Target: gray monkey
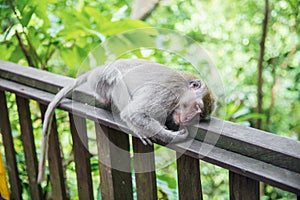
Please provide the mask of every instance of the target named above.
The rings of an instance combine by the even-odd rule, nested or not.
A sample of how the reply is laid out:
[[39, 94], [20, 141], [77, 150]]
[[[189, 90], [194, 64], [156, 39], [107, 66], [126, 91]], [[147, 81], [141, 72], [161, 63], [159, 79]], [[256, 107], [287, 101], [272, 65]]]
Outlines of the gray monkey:
[[94, 69], [78, 77], [73, 84], [67, 86], [61, 89], [50, 103], [46, 111], [43, 126], [43, 138], [39, 169], [38, 181], [39, 183], [43, 180], [47, 147], [47, 140], [50, 130], [54, 111], [60, 101], [77, 87], [87, 82], [92, 89], [96, 98], [100, 104], [111, 108], [118, 113], [120, 119], [133, 133], [133, 135], [139, 137], [143, 143], [152, 145], [152, 140], [166, 144], [173, 142], [179, 142], [185, 140], [188, 136], [188, 131], [184, 127], [193, 121], [208, 118], [214, 109], [215, 105], [215, 97], [205, 82], [194, 75], [189, 73], [177, 71], [160, 64], [140, 59], [121, 59], [111, 63]]

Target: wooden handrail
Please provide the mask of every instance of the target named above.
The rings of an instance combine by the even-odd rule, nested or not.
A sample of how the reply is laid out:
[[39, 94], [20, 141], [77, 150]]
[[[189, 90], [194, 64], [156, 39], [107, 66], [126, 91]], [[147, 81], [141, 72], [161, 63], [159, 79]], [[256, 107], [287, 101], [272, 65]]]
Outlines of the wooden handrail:
[[[231, 184], [238, 180], [240, 176], [254, 180], [254, 189], [258, 186], [256, 181], [262, 181], [269, 184], [294, 193], [300, 196], [300, 142], [292, 139], [222, 120], [214, 118], [208, 123], [204, 122], [192, 128], [197, 128], [195, 137], [181, 143], [168, 145], [168, 148], [175, 150], [178, 154], [182, 153], [192, 159], [198, 160], [200, 159], [217, 165], [230, 170]], [[35, 100], [43, 104], [48, 104], [58, 90], [67, 84], [72, 83], [74, 79], [31, 68], [22, 66], [4, 61], [0, 61], [0, 90], [14, 93], [23, 98]], [[111, 113], [100, 108], [96, 108], [88, 103], [94, 102], [92, 92], [84, 85], [77, 89], [69, 99], [65, 99], [58, 107], [72, 114], [83, 118], [87, 118], [113, 130], [130, 134], [130, 130], [123, 125], [114, 121]], [[180, 195], [187, 195], [184, 184], [178, 189], [183, 191]], [[187, 174], [180, 172], [180, 177], [190, 176]], [[233, 193], [237, 186], [231, 185], [230, 187]], [[149, 181], [153, 179], [153, 174], [148, 174]], [[180, 166], [184, 165], [183, 161], [179, 159]], [[126, 174], [121, 176], [128, 178]], [[113, 185], [108, 185], [108, 187], [113, 187]], [[256, 192], [256, 188], [252, 191]]]

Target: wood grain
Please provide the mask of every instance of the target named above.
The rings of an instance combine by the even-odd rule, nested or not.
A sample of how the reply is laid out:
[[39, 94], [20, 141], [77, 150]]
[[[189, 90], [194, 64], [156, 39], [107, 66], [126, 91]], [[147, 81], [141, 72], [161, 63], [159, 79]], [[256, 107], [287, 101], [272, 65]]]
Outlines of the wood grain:
[[86, 126], [86, 120], [83, 118], [79, 117], [75, 115], [69, 114], [70, 121], [71, 135], [72, 133], [73, 146], [75, 165], [77, 180], [78, 192], [78, 196], [80, 200], [90, 200], [94, 199], [93, 194], [93, 189], [91, 173], [90, 158], [90, 154], [88, 150], [88, 142]]
[[17, 166], [16, 158], [16, 154], [15, 150], [14, 145], [11, 128], [9, 120], [9, 116], [7, 106], [5, 95], [4, 91], [0, 91], [0, 127], [3, 140], [4, 147], [7, 166], [9, 179], [11, 194], [11, 199], [21, 200], [22, 198], [22, 190], [21, 183], [19, 178], [19, 174]]
[[248, 200], [259, 200], [259, 182], [249, 178], [235, 173], [230, 171], [229, 174], [230, 195], [230, 199], [233, 200], [241, 200], [239, 199]]
[[144, 145], [138, 138], [132, 137], [133, 142], [134, 158], [134, 164], [135, 174], [136, 184], [137, 198], [140, 200], [156, 200], [157, 198], [157, 190], [156, 179], [155, 166], [154, 147], [149, 145]]
[[[300, 142], [292, 139], [283, 137], [270, 133], [214, 118], [208, 123], [201, 123], [195, 127], [198, 129], [195, 139], [191, 138], [186, 142], [168, 145], [168, 147], [195, 159], [200, 159], [218, 165], [227, 169], [234, 173], [244, 176], [257, 181], [262, 181], [288, 191], [295, 192], [299, 197], [300, 193]], [[74, 79], [52, 74], [28, 67], [24, 67], [11, 63], [0, 61], [0, 89], [15, 93], [20, 97], [34, 99], [41, 103], [48, 103], [53, 98], [53, 94], [66, 84], [71, 83]], [[77, 90], [79, 95], [73, 95], [74, 100], [66, 99], [58, 106], [60, 108], [84, 118], [93, 120], [100, 124], [97, 131], [98, 140], [99, 159], [103, 159], [118, 166], [120, 159], [119, 155], [115, 156], [111, 144], [128, 145], [128, 136], [126, 135], [127, 139], [123, 139], [124, 135], [121, 131], [130, 134], [130, 130], [123, 125], [115, 122], [110, 112], [99, 108], [96, 108], [88, 103], [93, 101], [89, 89], [85, 90], [84, 87]], [[121, 187], [120, 180], [125, 180], [129, 182], [129, 174], [120, 173], [113, 168], [105, 166], [99, 162], [102, 179], [102, 183], [107, 191], [108, 197], [116, 198], [118, 193], [114, 190], [120, 190], [120, 194], [125, 191], [129, 192], [132, 188], [132, 186], [127, 185], [126, 189]], [[130, 158], [128, 153], [124, 162], [130, 169]], [[102, 141], [105, 135], [109, 138], [109, 142]], [[30, 125], [26, 125], [24, 120], [26, 130], [30, 132]], [[101, 126], [105, 131], [99, 131]], [[81, 102], [87, 102], [88, 104], [79, 103]], [[105, 157], [109, 154], [109, 158]]]
[[100, 173], [100, 179], [102, 198], [102, 200], [133, 199], [132, 177], [131, 170], [130, 162], [129, 145], [129, 139], [127, 135], [119, 131], [117, 131], [108, 127], [102, 126], [95, 122], [96, 128], [96, 136], [98, 148], [98, 153]]
[[203, 199], [201, 183], [200, 172], [200, 167], [199, 160], [183, 154], [177, 153], [177, 169], [178, 181], [179, 199], [182, 200], [188, 199], [195, 200], [201, 200]]
[[27, 173], [29, 181], [29, 187], [32, 200], [33, 199], [40, 200], [38, 199], [43, 199], [42, 191], [40, 186], [37, 182], [38, 165], [37, 161], [36, 150], [34, 142], [32, 123], [29, 106], [29, 102], [27, 99], [17, 96], [16, 97], [17, 106], [18, 108], [19, 120], [21, 128], [21, 135], [23, 147], [24, 148], [25, 160], [27, 168]]

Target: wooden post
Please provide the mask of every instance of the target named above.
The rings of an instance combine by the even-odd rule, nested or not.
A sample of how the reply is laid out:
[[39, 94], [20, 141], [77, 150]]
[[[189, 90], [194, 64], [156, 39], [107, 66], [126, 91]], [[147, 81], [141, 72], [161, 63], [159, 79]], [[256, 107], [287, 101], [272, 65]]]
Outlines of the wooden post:
[[90, 155], [88, 149], [88, 141], [86, 127], [86, 120], [83, 118], [70, 114], [69, 113], [71, 131], [73, 143], [74, 156], [76, 173], [77, 177], [78, 195], [80, 200], [90, 200], [94, 199], [93, 194], [93, 189], [91, 173], [90, 159]]
[[132, 180], [132, 176], [130, 164], [129, 143], [129, 136], [126, 134], [104, 126], [100, 126], [97, 122], [96, 124], [96, 131], [98, 151], [100, 174], [100, 179], [102, 198], [104, 200], [133, 199]]
[[138, 138], [132, 137], [133, 142], [134, 156], [134, 166], [135, 170], [136, 184], [137, 196], [138, 200], [157, 200], [157, 190], [156, 179], [155, 166], [154, 147], [150, 145], [144, 145]]
[[0, 125], [1, 133], [3, 137], [3, 141], [7, 166], [8, 166], [8, 170], [9, 180], [11, 192], [11, 199], [20, 200], [22, 199], [22, 188], [20, 183], [19, 175], [17, 167], [16, 158], [16, 153], [14, 147], [13, 139], [9, 119], [7, 106], [6, 102], [5, 93], [2, 91], [0, 91]]
[[179, 195], [179, 199], [183, 200], [188, 199], [202, 200], [203, 199], [202, 195], [202, 191], [200, 173], [200, 169], [199, 160], [186, 155], [183, 155], [177, 152], [177, 165], [178, 183]]
[[233, 200], [241, 200], [239, 199], [248, 200], [259, 200], [259, 182], [250, 178], [237, 174], [231, 171], [229, 173], [230, 194], [230, 199]]
[[40, 186], [37, 182], [38, 166], [36, 152], [36, 148], [35, 148], [33, 132], [31, 116], [29, 106], [29, 102], [27, 99], [17, 96], [16, 98], [17, 102], [19, 118], [20, 123], [21, 127], [21, 136], [24, 150], [26, 166], [27, 166], [27, 172], [29, 181], [29, 185], [31, 196], [31, 198], [36, 200], [43, 199], [42, 191]]

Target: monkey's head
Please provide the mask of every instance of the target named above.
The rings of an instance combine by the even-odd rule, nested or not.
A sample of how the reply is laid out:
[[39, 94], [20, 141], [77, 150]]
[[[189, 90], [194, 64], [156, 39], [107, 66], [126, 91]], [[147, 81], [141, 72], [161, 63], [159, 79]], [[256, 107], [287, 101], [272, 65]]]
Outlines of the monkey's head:
[[179, 100], [179, 102], [175, 110], [174, 109], [173, 118], [174, 120], [177, 125], [186, 125], [193, 121], [195, 120], [193, 119], [205, 120], [209, 120], [210, 116], [213, 111], [215, 107], [215, 101], [216, 101], [215, 97], [204, 81], [196, 79], [197, 80], [191, 80], [188, 84], [187, 90], [185, 91]]

